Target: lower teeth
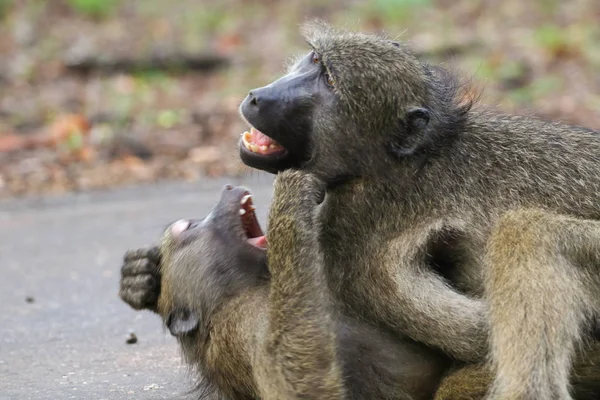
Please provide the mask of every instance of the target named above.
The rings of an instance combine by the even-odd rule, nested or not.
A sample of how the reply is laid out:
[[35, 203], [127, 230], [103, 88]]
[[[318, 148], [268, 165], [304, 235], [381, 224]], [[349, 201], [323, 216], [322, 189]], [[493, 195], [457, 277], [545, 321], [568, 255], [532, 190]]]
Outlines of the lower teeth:
[[242, 134], [244, 146], [250, 151], [256, 153], [265, 152], [270, 149], [271, 150], [275, 150], [280, 149], [283, 147], [276, 143], [272, 143], [269, 145], [257, 145], [250, 142], [252, 136], [250, 132], [247, 131]]

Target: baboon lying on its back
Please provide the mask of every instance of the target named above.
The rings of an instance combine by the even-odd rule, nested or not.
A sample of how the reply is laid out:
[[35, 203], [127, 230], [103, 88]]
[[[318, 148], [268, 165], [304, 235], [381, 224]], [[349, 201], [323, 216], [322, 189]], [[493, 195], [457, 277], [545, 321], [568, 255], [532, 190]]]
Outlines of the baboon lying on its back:
[[[223, 190], [220, 201], [205, 220], [183, 220], [175, 222], [166, 230], [158, 247], [128, 251], [122, 271], [120, 297], [136, 309], [148, 308], [158, 312], [171, 332], [178, 338], [187, 362], [201, 373], [205, 389], [210, 388], [213, 398], [242, 399], [256, 398], [285, 400], [301, 398], [340, 399], [430, 399], [450, 361], [431, 349], [360, 322], [339, 312], [330, 300], [318, 259], [320, 255], [311, 230], [314, 209], [322, 196], [323, 188], [316, 179], [294, 172], [285, 172], [277, 178], [274, 201], [269, 219], [269, 249], [265, 252], [266, 241], [255, 217], [251, 198], [245, 189], [228, 187]], [[476, 365], [456, 370], [443, 379], [435, 400], [481, 400], [491, 382], [491, 375], [485, 367]], [[600, 346], [596, 345], [576, 368], [576, 399], [594, 400], [600, 391], [596, 385], [600, 380], [593, 363], [600, 362]], [[300, 239], [306, 246], [293, 245]]]
[[[287, 247], [292, 240], [315, 241], [315, 237], [307, 236], [292, 225], [304, 218], [310, 225], [312, 206], [321, 194], [311, 191], [296, 199], [286, 197], [275, 203], [270, 219], [268, 248], [255, 216], [249, 192], [245, 188], [228, 186], [222, 192], [220, 201], [205, 220], [179, 220], [166, 229], [158, 249], [130, 251], [125, 258], [121, 295], [128, 302], [134, 298], [145, 303], [133, 303], [137, 308], [150, 307], [159, 313], [171, 333], [177, 337], [187, 362], [201, 372], [205, 385], [229, 399], [343, 399], [431, 399], [450, 361], [437, 352], [410, 340], [404, 340], [340, 314], [331, 305], [316, 251], [309, 254]], [[276, 190], [280, 193], [298, 182], [292, 179], [281, 183]], [[160, 279], [160, 291], [148, 284], [153, 279]], [[159, 270], [148, 274], [159, 256]], [[159, 301], [147, 301], [152, 296]], [[299, 262], [303, 268], [295, 268]]]
[[[241, 157], [247, 165], [273, 172], [294, 168], [313, 174], [327, 184], [327, 196], [312, 230], [323, 256], [323, 270], [334, 301], [350, 315], [439, 349], [456, 359], [471, 362], [485, 359], [490, 347], [496, 377], [490, 397], [494, 399], [569, 399], [569, 380], [574, 351], [589, 338], [590, 323], [597, 323], [600, 309], [600, 136], [597, 131], [526, 117], [494, 114], [474, 107], [460, 92], [460, 87], [446, 71], [420, 62], [406, 46], [381, 37], [334, 30], [322, 24], [310, 24], [304, 32], [311, 51], [291, 68], [288, 74], [265, 87], [252, 90], [241, 105], [241, 114], [252, 127], [240, 140]], [[307, 253], [315, 250], [313, 245], [299, 250]]]

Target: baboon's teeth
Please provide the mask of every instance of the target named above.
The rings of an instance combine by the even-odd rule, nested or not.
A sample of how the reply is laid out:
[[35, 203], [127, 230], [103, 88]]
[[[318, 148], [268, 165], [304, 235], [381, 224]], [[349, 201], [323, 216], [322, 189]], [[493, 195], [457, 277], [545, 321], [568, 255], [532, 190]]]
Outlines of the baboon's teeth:
[[251, 137], [251, 133], [247, 131], [245, 131], [242, 135], [242, 140], [245, 147], [249, 150], [253, 152], [258, 152], [258, 146], [254, 145], [255, 144], [250, 143]]
[[[250, 151], [254, 153], [269, 155], [274, 150], [278, 150], [280, 151], [284, 148], [272, 139], [256, 130], [256, 129], [252, 127], [250, 131], [245, 131], [242, 135], [242, 141], [245, 148]], [[255, 143], [255, 139], [252, 135], [256, 135], [259, 134], [269, 139], [270, 144], [262, 144], [260, 145]]]
[[246, 203], [250, 198], [251, 200], [251, 195], [249, 194], [247, 195], [246, 195], [241, 199], [241, 203], [242, 205], [246, 204]]
[[242, 216], [245, 215], [246, 211], [246, 210], [242, 208], [242, 209], [239, 210], [239, 214]]

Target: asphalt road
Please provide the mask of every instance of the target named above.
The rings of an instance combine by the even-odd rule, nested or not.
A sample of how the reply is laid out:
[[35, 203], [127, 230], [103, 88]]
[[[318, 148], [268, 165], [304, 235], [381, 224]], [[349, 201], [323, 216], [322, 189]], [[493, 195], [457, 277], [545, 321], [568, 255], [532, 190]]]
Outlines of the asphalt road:
[[[230, 178], [194, 184], [172, 183], [53, 198], [9, 200], [0, 203], [0, 399], [192, 399], [188, 392], [193, 386], [193, 380], [182, 363], [175, 340], [163, 329], [159, 317], [149, 312], [136, 312], [117, 297], [121, 258], [125, 250], [154, 242], [167, 224], [179, 218], [204, 216], [218, 199], [220, 190], [225, 183], [241, 184]], [[259, 175], [246, 178], [242, 183], [252, 189], [260, 219], [264, 222], [272, 191], [272, 176]], [[139, 337], [137, 344], [125, 344], [130, 329]]]

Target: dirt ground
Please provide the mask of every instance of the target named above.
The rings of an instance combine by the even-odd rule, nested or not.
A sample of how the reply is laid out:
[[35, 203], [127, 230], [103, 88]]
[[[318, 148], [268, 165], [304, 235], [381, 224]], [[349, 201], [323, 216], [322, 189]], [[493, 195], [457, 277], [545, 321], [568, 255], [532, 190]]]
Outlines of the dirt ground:
[[238, 161], [236, 142], [244, 128], [236, 109], [248, 90], [267, 83], [283, 71], [286, 60], [305, 48], [297, 28], [304, 20], [317, 17], [335, 24], [373, 32], [384, 30], [392, 37], [408, 41], [424, 59], [450, 67], [483, 91], [481, 103], [505, 112], [526, 113], [600, 129], [600, 2], [593, 0], [461, 0], [374, 0], [370, 1], [268, 0], [178, 0], [0, 0], [0, 197], [61, 193], [167, 179], [199, 180], [208, 177], [251, 173]]

